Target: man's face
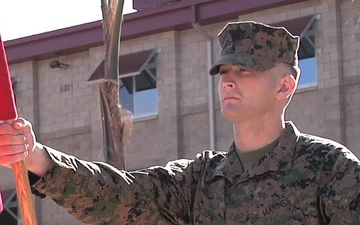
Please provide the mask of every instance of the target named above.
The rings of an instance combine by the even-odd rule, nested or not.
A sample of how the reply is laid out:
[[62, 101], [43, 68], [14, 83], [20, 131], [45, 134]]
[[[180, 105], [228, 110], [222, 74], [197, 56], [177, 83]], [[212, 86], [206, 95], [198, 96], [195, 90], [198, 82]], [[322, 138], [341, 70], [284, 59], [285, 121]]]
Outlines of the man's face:
[[237, 66], [225, 64], [220, 66], [220, 78], [218, 88], [221, 110], [223, 117], [233, 123], [244, 122], [258, 119], [265, 114], [273, 111], [276, 106], [277, 78], [270, 70], [266, 71], [253, 71], [245, 70]]

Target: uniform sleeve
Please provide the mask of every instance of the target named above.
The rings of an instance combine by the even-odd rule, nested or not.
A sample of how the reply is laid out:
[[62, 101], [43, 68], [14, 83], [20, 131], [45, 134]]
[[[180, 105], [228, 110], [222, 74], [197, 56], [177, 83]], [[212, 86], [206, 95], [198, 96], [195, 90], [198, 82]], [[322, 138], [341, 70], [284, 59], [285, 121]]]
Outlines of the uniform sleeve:
[[49, 148], [47, 150], [55, 165], [42, 177], [32, 186], [38, 193], [43, 194], [52, 199], [59, 205], [63, 207], [77, 219], [85, 223], [114, 225], [125, 224], [149, 225], [154, 224], [188, 224], [191, 210], [191, 169], [193, 161], [187, 160], [177, 160], [169, 163], [165, 166], [161, 167], [154, 167], [139, 171], [130, 172], [119, 170], [105, 163], [84, 161]]
[[329, 154], [324, 165], [324, 171], [321, 177], [321, 185], [322, 187], [320, 199], [320, 209], [323, 214], [323, 220], [325, 224], [334, 225], [358, 225], [360, 221], [360, 162], [351, 151], [342, 149], [336, 149], [339, 151]]

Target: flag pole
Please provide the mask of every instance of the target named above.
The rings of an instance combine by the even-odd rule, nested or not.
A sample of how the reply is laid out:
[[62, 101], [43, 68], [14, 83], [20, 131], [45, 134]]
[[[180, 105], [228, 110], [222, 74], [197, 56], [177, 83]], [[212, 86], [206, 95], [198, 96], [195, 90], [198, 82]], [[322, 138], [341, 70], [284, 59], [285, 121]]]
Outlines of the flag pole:
[[29, 183], [27, 171], [24, 161], [21, 161], [14, 164], [12, 164], [12, 170], [13, 168], [16, 183], [17, 195], [20, 207], [21, 215], [22, 215], [23, 225], [37, 225], [37, 219], [36, 215], [34, 202]]

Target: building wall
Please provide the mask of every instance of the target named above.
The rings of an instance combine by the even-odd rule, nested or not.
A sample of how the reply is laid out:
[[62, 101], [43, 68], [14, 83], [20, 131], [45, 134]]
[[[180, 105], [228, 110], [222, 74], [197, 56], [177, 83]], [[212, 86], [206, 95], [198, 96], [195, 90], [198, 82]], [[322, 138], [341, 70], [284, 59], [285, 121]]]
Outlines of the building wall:
[[134, 128], [131, 140], [127, 146], [125, 154], [125, 165], [127, 169], [136, 169], [148, 166], [161, 164], [165, 161], [177, 158], [178, 132], [179, 127], [178, 118], [178, 101], [179, 97], [177, 91], [179, 72], [176, 64], [178, 55], [177, 40], [177, 31], [170, 31], [163, 33], [149, 36], [132, 40], [126, 41], [121, 44], [121, 54], [127, 54], [160, 47], [161, 51], [157, 58], [157, 71], [159, 103], [158, 110], [158, 116], [155, 118], [138, 120], [134, 124]]
[[346, 144], [351, 149], [360, 157], [360, 144], [359, 140], [360, 128], [360, 74], [360, 53], [359, 16], [359, 2], [355, 0], [355, 4], [350, 1], [341, 1], [340, 9], [341, 15], [337, 14], [338, 17], [341, 18], [341, 24], [343, 24], [340, 30], [339, 34], [342, 34], [339, 39], [341, 40], [341, 45], [339, 48], [342, 54], [337, 55], [333, 55], [333, 57], [338, 57], [343, 61], [342, 66], [342, 71], [344, 88], [343, 91], [344, 95], [342, 99], [345, 107], [344, 118], [345, 116], [345, 122]]
[[[199, 152], [210, 147], [209, 128], [208, 76], [206, 39], [199, 30], [191, 29], [180, 31], [171, 31], [125, 41], [121, 43], [121, 55], [156, 48], [162, 49], [157, 58], [157, 69], [159, 100], [159, 113], [157, 117], [138, 119], [134, 121], [133, 135], [126, 147], [126, 168], [130, 170], [142, 168], [149, 166], [163, 164], [167, 161], [179, 158], [193, 158]], [[274, 23], [316, 14], [320, 14], [320, 19], [316, 21], [316, 36], [318, 71], [318, 85], [310, 88], [298, 90], [293, 99], [286, 113], [286, 119], [294, 121], [301, 131], [326, 137], [344, 143], [360, 157], [360, 145], [358, 138], [360, 131], [360, 101], [360, 78], [359, 73], [360, 59], [359, 11], [360, 5], [359, 1], [343, 0], [314, 0], [239, 16], [233, 20], [255, 20], [267, 23]], [[33, 122], [38, 138], [42, 143], [88, 160], [105, 160], [102, 144], [102, 130], [96, 82], [91, 84], [86, 81], [103, 58], [103, 48], [99, 46], [77, 54], [62, 56], [45, 60], [20, 63], [11, 65], [12, 76], [19, 76], [20, 80], [16, 87], [17, 101], [21, 115]], [[217, 89], [218, 76], [213, 77], [215, 105], [215, 145], [217, 150], [227, 150], [232, 140], [232, 125], [221, 117]], [[58, 207], [50, 200], [36, 200], [42, 225], [55, 224], [78, 224], [62, 209]], [[215, 62], [219, 57], [220, 47], [216, 36], [228, 20], [223, 22], [202, 27], [212, 40], [213, 52], [212, 57]], [[0, 169], [1, 180], [6, 180], [2, 187], [6, 189], [14, 187], [11, 170]], [[47, 64], [55, 58], [71, 65], [66, 69], [50, 69]]]

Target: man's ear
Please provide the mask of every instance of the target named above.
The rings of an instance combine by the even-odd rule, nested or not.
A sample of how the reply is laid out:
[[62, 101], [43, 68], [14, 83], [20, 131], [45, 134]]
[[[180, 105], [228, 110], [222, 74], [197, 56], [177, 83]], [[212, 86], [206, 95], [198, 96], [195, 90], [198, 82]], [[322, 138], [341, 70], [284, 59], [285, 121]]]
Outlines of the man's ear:
[[276, 98], [280, 100], [283, 99], [288, 99], [291, 97], [295, 90], [296, 84], [296, 80], [294, 76], [292, 75], [287, 75], [280, 78]]

